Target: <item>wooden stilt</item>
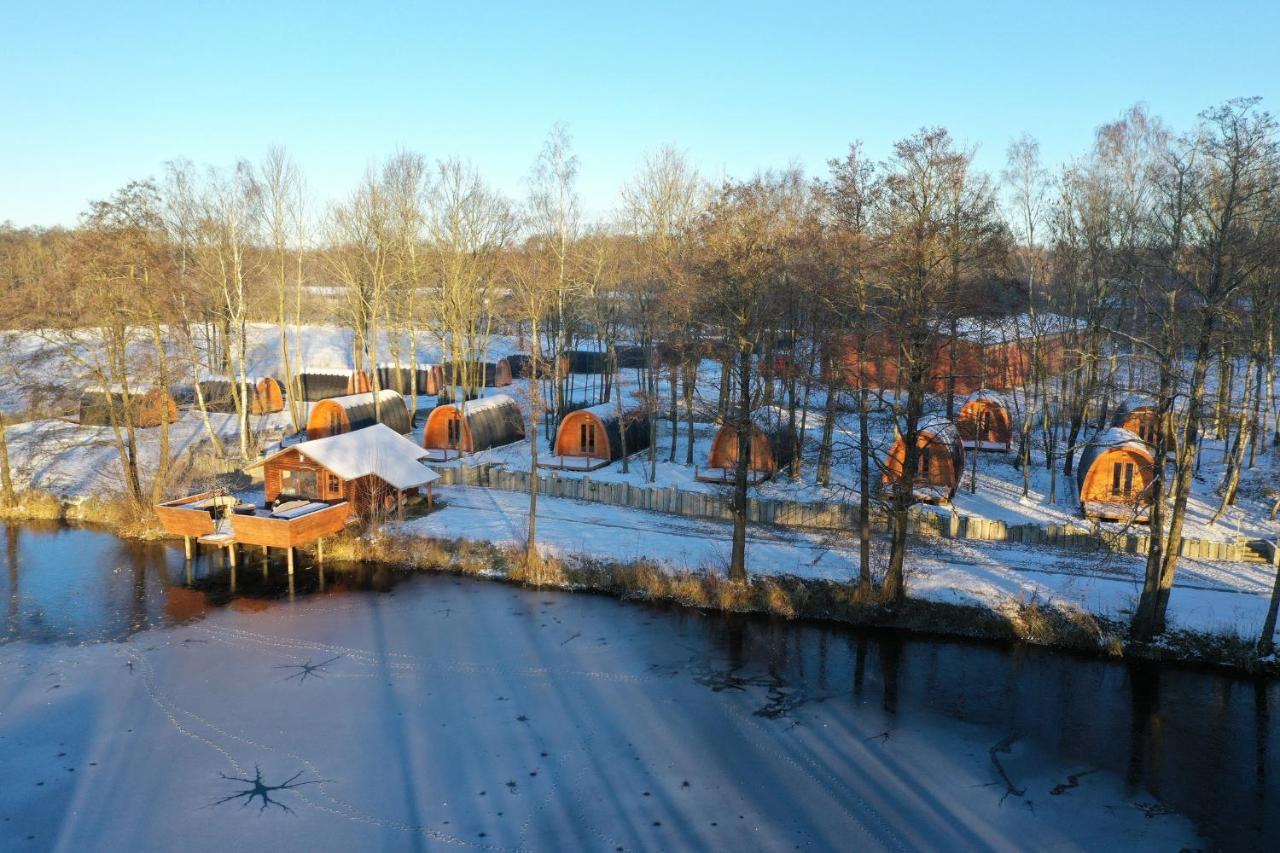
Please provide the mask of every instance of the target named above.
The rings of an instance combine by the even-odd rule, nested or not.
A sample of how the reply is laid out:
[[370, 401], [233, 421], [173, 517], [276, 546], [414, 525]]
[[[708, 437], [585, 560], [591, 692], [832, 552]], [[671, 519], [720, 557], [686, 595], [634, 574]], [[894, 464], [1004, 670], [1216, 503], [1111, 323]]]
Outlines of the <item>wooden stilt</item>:
[[317, 561], [318, 565], [323, 565], [324, 539], [321, 538], [317, 540]]
[[236, 591], [237, 584], [236, 571], [234, 565], [230, 571], [230, 592], [234, 594]]
[[291, 602], [295, 596], [295, 579], [291, 571], [288, 578], [288, 596]]
[[292, 578], [294, 574], [294, 550], [292, 546], [287, 549], [287, 571], [290, 578], [290, 582], [292, 585]]
[[324, 591], [325, 587], [325, 575], [323, 563], [318, 564], [318, 578], [320, 591]]
[[236, 553], [236, 546], [234, 542], [227, 548], [229, 556], [229, 561], [231, 569], [235, 569], [237, 556]]
[[188, 560], [185, 565], [185, 576], [187, 585], [190, 586], [194, 580], [192, 561]]
[[183, 536], [185, 559], [188, 561], [192, 560], [193, 556], [193, 548], [191, 536]]

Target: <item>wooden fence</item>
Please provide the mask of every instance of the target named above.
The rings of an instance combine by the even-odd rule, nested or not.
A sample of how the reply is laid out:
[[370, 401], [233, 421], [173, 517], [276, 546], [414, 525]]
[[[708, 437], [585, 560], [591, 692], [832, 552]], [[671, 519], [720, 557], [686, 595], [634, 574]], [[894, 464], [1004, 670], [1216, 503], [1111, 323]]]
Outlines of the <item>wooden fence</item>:
[[[1095, 529], [1084, 524], [1008, 524], [1002, 521], [967, 516], [956, 513], [940, 513], [914, 507], [910, 510], [909, 529], [915, 535], [1061, 548], [1086, 551], [1106, 550], [1130, 554], [1145, 554], [1150, 544], [1146, 533], [1124, 533]], [[587, 477], [564, 477], [552, 473], [540, 476], [540, 494], [701, 519], [732, 521], [729, 498], [719, 493], [685, 491], [674, 487], [640, 487], [625, 483], [600, 482]], [[797, 528], [854, 530], [858, 523], [858, 505], [845, 502], [807, 502], [748, 497], [748, 521]], [[509, 470], [491, 465], [434, 468], [441, 475], [436, 485], [467, 485], [528, 493], [530, 472]], [[1247, 543], [1219, 542], [1182, 538], [1180, 552], [1182, 556], [1218, 561], [1244, 562], [1250, 558], [1251, 550]], [[872, 515], [873, 523], [887, 524], [887, 516], [876, 508]]]

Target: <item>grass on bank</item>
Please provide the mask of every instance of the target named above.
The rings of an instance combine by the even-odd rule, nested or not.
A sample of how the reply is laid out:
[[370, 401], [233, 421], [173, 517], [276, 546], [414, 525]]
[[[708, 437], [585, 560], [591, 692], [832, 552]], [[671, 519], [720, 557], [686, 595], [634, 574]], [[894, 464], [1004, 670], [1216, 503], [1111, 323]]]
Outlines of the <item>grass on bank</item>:
[[732, 581], [719, 569], [678, 570], [650, 560], [616, 561], [578, 556], [542, 556], [534, 565], [525, 560], [523, 548], [462, 539], [455, 540], [379, 533], [361, 537], [346, 536], [325, 547], [327, 559], [385, 563], [422, 570], [453, 572], [533, 586], [573, 590], [591, 590], [623, 598], [729, 612], [767, 615], [787, 619], [826, 620], [861, 626], [1009, 642], [1022, 642], [1102, 656], [1141, 658], [1224, 666], [1249, 672], [1274, 671], [1276, 667], [1259, 662], [1250, 639], [1238, 636], [1215, 636], [1173, 631], [1158, 645], [1137, 645], [1127, 642], [1127, 624], [1033, 596], [1006, 602], [998, 608], [911, 599], [896, 608], [884, 600], [877, 586], [788, 575], [753, 575], [746, 582]]

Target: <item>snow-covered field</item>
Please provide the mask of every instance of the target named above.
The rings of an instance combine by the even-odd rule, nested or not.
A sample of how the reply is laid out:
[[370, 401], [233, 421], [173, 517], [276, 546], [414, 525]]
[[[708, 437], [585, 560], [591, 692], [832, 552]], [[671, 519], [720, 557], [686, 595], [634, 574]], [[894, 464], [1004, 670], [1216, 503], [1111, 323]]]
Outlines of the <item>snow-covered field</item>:
[[[908, 592], [912, 597], [1001, 609], [1013, 602], [1035, 599], [1046, 604], [1065, 604], [1108, 618], [1127, 620], [1140, 592], [1143, 564], [1140, 558], [1108, 552], [1082, 553], [1009, 545], [941, 540], [916, 545], [909, 558]], [[676, 569], [723, 571], [728, 563], [731, 526], [724, 522], [691, 519], [540, 495], [538, 503], [538, 542], [550, 553], [622, 560], [652, 559]], [[1217, 563], [1187, 559], [1182, 564], [1168, 614], [1173, 626], [1191, 631], [1255, 638], [1261, 628], [1274, 575], [1269, 567], [1251, 564]], [[443, 509], [400, 526], [401, 533], [447, 539], [461, 538], [505, 544], [523, 544], [527, 533], [528, 499], [524, 494], [452, 485], [435, 490]], [[749, 531], [747, 558], [749, 572], [841, 580], [857, 577], [858, 543], [853, 534], [756, 526]]]
[[[1, 847], [14, 850], [277, 851], [477, 849], [494, 850], [951, 850], [1084, 849], [1169, 850], [1201, 846], [1190, 822], [1115, 772], [1062, 759], [1044, 741], [1029, 741], [1000, 722], [974, 722], [904, 703], [851, 701], [848, 684], [792, 683], [757, 660], [711, 643], [699, 620], [639, 611], [610, 600], [437, 578], [398, 587], [390, 595], [321, 596], [287, 605], [222, 609], [184, 627], [146, 630], [117, 645], [0, 645]], [[921, 677], [908, 667], [909, 692]]]

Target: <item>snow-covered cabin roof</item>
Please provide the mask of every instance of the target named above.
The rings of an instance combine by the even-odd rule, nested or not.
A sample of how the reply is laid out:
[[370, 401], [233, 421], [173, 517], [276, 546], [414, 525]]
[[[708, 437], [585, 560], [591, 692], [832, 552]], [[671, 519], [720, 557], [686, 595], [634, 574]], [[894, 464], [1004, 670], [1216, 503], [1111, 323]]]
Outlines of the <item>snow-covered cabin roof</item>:
[[428, 451], [381, 423], [363, 429], [324, 438], [301, 442], [253, 464], [250, 468], [262, 466], [284, 453], [295, 450], [348, 482], [366, 476], [375, 476], [397, 489], [407, 489], [426, 484], [438, 479], [439, 475], [419, 462], [428, 456]]
[[957, 322], [957, 337], [963, 339], [985, 344], [993, 344], [1031, 339], [1037, 334], [1058, 334], [1085, 327], [1085, 322], [1068, 316], [1046, 312], [1038, 312], [1033, 323], [1028, 313], [1009, 316], [959, 318]]
[[346, 377], [351, 376], [354, 372], [354, 368], [328, 367], [306, 367], [300, 373], [321, 376], [342, 376]]
[[620, 409], [615, 401], [584, 408], [576, 411], [586, 413], [594, 416], [603, 421], [607, 421], [618, 417]]
[[973, 392], [964, 399], [961, 408], [969, 403], [979, 401], [987, 401], [996, 403], [1008, 411], [1012, 409], [1007, 398], [1003, 395], [986, 389], [982, 389]]

